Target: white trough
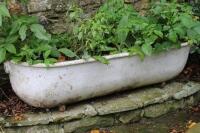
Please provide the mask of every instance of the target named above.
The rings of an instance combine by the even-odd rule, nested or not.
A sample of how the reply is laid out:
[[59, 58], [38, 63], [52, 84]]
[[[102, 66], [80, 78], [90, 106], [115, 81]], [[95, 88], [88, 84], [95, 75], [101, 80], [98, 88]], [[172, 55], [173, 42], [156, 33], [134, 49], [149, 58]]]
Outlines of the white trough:
[[190, 47], [186, 45], [179, 49], [174, 49], [160, 54], [147, 57], [142, 61], [138, 56], [131, 56], [127, 53], [105, 56], [111, 63], [108, 65], [103, 64], [91, 59], [87, 61], [83, 60], [79, 60], [69, 61], [57, 63], [48, 67], [43, 64], [32, 65], [28, 65], [27, 63], [16, 64], [12, 62], [5, 62], [5, 69], [8, 74], [9, 72], [10, 80], [11, 84], [14, 91], [21, 99], [30, 105], [37, 107], [47, 108], [56, 106], [60, 104], [67, 104], [95, 97], [109, 94], [114, 92], [121, 91], [134, 88], [161, 82], [168, 80], [178, 75], [183, 69], [186, 63], [188, 56]]

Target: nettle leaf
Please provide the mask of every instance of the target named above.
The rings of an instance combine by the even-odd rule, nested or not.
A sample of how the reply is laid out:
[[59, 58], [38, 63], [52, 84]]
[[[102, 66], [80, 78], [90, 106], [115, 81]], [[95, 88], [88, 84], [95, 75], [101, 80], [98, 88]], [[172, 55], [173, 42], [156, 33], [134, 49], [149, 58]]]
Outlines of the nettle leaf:
[[153, 51], [153, 49], [151, 45], [145, 43], [145, 44], [142, 45], [142, 50], [145, 54], [146, 55], [151, 56]]
[[159, 37], [155, 35], [151, 35], [151, 36], [146, 38], [145, 40], [145, 44], [150, 45], [154, 43], [158, 38]]
[[14, 21], [11, 26], [11, 30], [9, 34], [10, 35], [12, 35], [18, 32], [20, 28], [21, 24], [17, 21]]
[[200, 33], [200, 25], [198, 26], [197, 26], [193, 28], [195, 32], [196, 31], [199, 35]]
[[46, 59], [47, 59], [51, 53], [51, 50], [46, 50], [48, 51], [45, 51], [43, 56], [45, 60]]
[[46, 32], [46, 31], [42, 25], [38, 24], [32, 24], [31, 27], [30, 27], [32, 32]]
[[119, 43], [124, 43], [125, 42], [129, 32], [129, 29], [127, 28], [128, 24], [129, 17], [128, 16], [124, 16], [120, 21], [117, 29], [117, 38]]
[[7, 51], [13, 54], [16, 54], [16, 49], [14, 45], [12, 44], [6, 44], [5, 48], [6, 48]]
[[4, 48], [0, 48], [0, 63], [4, 62], [4, 61], [6, 58], [6, 49]]
[[72, 58], [76, 56], [76, 54], [70, 50], [66, 48], [62, 48], [58, 50], [58, 51], [62, 53], [66, 56]]
[[163, 10], [162, 9], [160, 6], [156, 6], [152, 11], [156, 14], [161, 14], [159, 13]]
[[185, 29], [183, 28], [185, 27], [183, 27], [179, 25], [174, 28], [173, 29], [176, 33], [177, 34], [181, 37], [184, 37], [186, 33]]
[[25, 25], [21, 26], [21, 27], [19, 31], [19, 34], [22, 41], [24, 41], [26, 38], [27, 27], [28, 26]]
[[3, 22], [1, 21], [3, 21], [2, 16], [0, 13], [0, 27], [1, 27]]
[[51, 64], [53, 64], [57, 62], [57, 60], [53, 58], [48, 58], [44, 60], [45, 65], [47, 65], [47, 66]]
[[140, 47], [133, 47], [128, 49], [130, 54], [130, 55], [134, 55], [135, 54], [139, 55], [139, 56], [143, 61], [145, 57], [145, 55], [142, 51]]
[[104, 64], [109, 64], [109, 60], [102, 56], [94, 56], [93, 58], [97, 61], [98, 61]]
[[180, 16], [181, 23], [186, 27], [188, 28], [192, 28], [195, 24], [193, 20], [192, 16], [185, 14], [184, 14]]
[[103, 45], [100, 46], [100, 51], [105, 51], [103, 52], [108, 51], [115, 51], [117, 49], [115, 48]]
[[161, 31], [155, 30], [154, 29], [154, 34], [155, 34], [161, 38], [163, 38], [163, 33]]
[[200, 38], [197, 36], [197, 32], [195, 30], [191, 29], [187, 30], [187, 37], [190, 39], [192, 39], [195, 40]]
[[60, 52], [56, 50], [51, 50], [51, 54], [49, 54], [53, 57], [57, 58], [61, 56]]
[[18, 57], [13, 57], [12, 60], [13, 61], [16, 63], [18, 63], [22, 61], [23, 57], [19, 56], [21, 57], [16, 56]]
[[126, 41], [129, 31], [128, 29], [124, 29], [122, 30], [123, 29], [117, 31], [117, 36], [118, 42], [122, 44]]
[[11, 44], [16, 43], [17, 39], [18, 41], [18, 36], [16, 35], [14, 36], [9, 36], [6, 38], [6, 42], [7, 44]]
[[32, 24], [30, 28], [31, 30], [37, 38], [43, 40], [47, 40], [47, 41], [51, 39], [51, 35], [47, 33], [43, 26], [39, 24]]
[[9, 11], [6, 6], [5, 4], [1, 4], [0, 2], [0, 13], [1, 15], [6, 17], [10, 17], [10, 15]]
[[172, 30], [171, 30], [168, 35], [169, 40], [175, 43], [176, 41], [177, 43], [178, 38], [176, 32]]

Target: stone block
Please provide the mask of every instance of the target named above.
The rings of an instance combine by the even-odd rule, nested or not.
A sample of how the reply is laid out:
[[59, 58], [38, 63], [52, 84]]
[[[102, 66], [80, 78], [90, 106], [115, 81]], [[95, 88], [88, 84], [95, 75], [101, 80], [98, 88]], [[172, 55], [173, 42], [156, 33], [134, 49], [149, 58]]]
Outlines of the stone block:
[[141, 117], [142, 110], [140, 109], [139, 109], [135, 111], [125, 112], [124, 112], [119, 115], [119, 121], [123, 123], [123, 124], [132, 123], [130, 122], [135, 122], [141, 119], [142, 115]]
[[105, 127], [112, 126], [114, 123], [114, 118], [110, 116], [106, 117], [95, 117], [87, 118], [77, 121], [69, 122], [64, 124], [65, 133], [78, 132], [83, 132], [91, 129], [92, 128], [97, 129], [95, 128]]
[[29, 0], [29, 2], [27, 6], [28, 12], [28, 13], [43, 12], [51, 9], [52, 4], [52, 0]]

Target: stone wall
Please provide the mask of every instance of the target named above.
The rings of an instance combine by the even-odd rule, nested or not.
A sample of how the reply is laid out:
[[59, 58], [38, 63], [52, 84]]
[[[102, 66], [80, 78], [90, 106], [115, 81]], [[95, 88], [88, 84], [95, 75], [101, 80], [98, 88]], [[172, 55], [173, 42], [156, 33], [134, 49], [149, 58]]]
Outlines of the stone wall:
[[[53, 33], [62, 33], [67, 31], [68, 27], [67, 21], [68, 19], [66, 13], [72, 5], [75, 5], [82, 8], [84, 11], [86, 17], [91, 15], [92, 14], [106, 1], [104, 0], [29, 0], [28, 4], [26, 5], [24, 5], [24, 9], [30, 14], [36, 15], [40, 16], [41, 20], [44, 21], [45, 25], [47, 24], [48, 25], [48, 29]], [[146, 2], [147, 4], [149, 0], [127, 0], [125, 1], [131, 4], [132, 3], [137, 9], [141, 10], [146, 7]]]
[[140, 88], [138, 89], [118, 94], [120, 95], [115, 94], [104, 97], [82, 102], [74, 105], [68, 106], [64, 112], [54, 111], [32, 113], [28, 113], [23, 115], [23, 119], [19, 120], [15, 120], [15, 117], [7, 117], [9, 118], [0, 117], [0, 122], [2, 131], [6, 133], [71, 133], [86, 133], [88, 130], [100, 128], [104, 128], [116, 125], [120, 125], [124, 124], [131, 123], [142, 120], [144, 118], [148, 119], [158, 117], [165, 114], [169, 112], [188, 107], [195, 105], [200, 101], [200, 84], [193, 82], [184, 83], [172, 82], [163, 87], [156, 86], [152, 87], [148, 87]]

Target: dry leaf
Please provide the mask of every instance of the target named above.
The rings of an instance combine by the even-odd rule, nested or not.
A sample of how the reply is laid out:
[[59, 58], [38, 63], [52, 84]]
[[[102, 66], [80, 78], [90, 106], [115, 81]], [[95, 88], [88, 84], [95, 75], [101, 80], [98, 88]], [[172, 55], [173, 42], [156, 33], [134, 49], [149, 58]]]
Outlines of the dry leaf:
[[20, 114], [15, 114], [14, 119], [16, 121], [20, 121], [24, 119], [25, 119], [24, 115]]
[[59, 105], [59, 110], [60, 112], [64, 112], [66, 110], [66, 106], [65, 105], [61, 105], [60, 107]]
[[196, 125], [198, 123], [193, 122], [192, 123], [188, 125], [189, 130], [190, 129]]
[[100, 133], [100, 131], [98, 130], [91, 130], [90, 133]]
[[64, 62], [66, 60], [65, 56], [61, 56], [58, 58], [58, 62]]

